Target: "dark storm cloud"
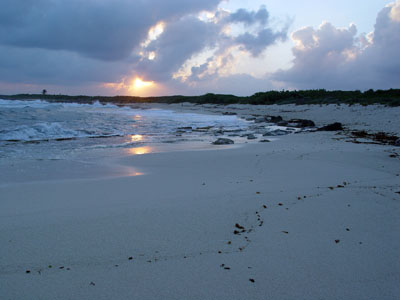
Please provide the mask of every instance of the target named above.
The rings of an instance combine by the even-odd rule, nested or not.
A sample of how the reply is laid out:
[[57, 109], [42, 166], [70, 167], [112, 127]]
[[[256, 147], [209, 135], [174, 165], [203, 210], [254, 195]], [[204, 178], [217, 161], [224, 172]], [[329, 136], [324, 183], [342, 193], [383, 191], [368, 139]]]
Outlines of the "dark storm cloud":
[[0, 14], [0, 44], [5, 45], [29, 48], [38, 48], [56, 50], [69, 50], [90, 57], [106, 60], [118, 60], [129, 56], [132, 50], [146, 37], [149, 27], [161, 20], [170, 21], [190, 13], [205, 9], [213, 9], [221, 0], [196, 0], [192, 1], [178, 0], [153, 0], [141, 1], [119, 0], [71, 0], [67, 1], [57, 0], [2, 0]]
[[193, 16], [183, 18], [167, 26], [162, 35], [157, 39], [150, 43], [146, 50], [156, 52], [158, 56], [153, 60], [143, 60], [138, 64], [136, 68], [140, 73], [144, 73], [154, 80], [166, 80], [170, 78], [171, 74], [179, 69], [185, 61], [189, 59], [196, 53], [198, 53], [207, 47], [214, 47], [219, 33], [220, 27], [212, 22], [204, 22]]
[[[162, 82], [168, 82], [172, 76], [187, 60], [207, 49], [216, 48], [216, 55], [225, 55], [221, 60], [224, 64], [231, 60], [231, 55], [225, 52], [231, 47], [238, 46], [254, 55], [258, 55], [267, 47], [285, 36], [286, 32], [275, 33], [268, 27], [269, 15], [264, 6], [257, 11], [249, 11], [241, 9], [233, 13], [224, 12], [214, 21], [205, 21], [197, 18], [197, 14], [203, 10], [214, 11], [221, 0], [172, 0], [168, 1], [160, 0], [135, 1], [127, 0], [72, 0], [68, 1], [54, 0], [3, 0], [0, 5], [0, 82], [21, 82], [59, 84], [75, 84], [85, 82], [118, 82], [122, 79], [136, 75], [142, 76], [146, 79]], [[236, 37], [226, 35], [223, 29], [231, 24], [241, 24], [252, 29], [252, 33], [240, 35]], [[165, 23], [164, 32], [155, 40], [144, 46], [150, 27], [161, 21]], [[155, 60], [150, 60], [146, 55], [151, 52], [156, 53]], [[202, 68], [203, 72], [209, 67], [205, 64]], [[191, 79], [199, 78], [194, 73]], [[146, 53], [139, 56], [139, 52]]]
[[111, 82], [119, 79], [122, 73], [128, 73], [130, 70], [130, 66], [123, 62], [100, 61], [93, 59], [83, 57], [77, 54], [66, 51], [50, 51], [42, 49], [26, 49], [0, 46], [0, 81], [6, 81], [16, 83], [22, 83], [26, 82], [33, 83], [64, 84], [68, 85], [77, 84], [83, 81], [88, 82]]
[[326, 22], [316, 30], [310, 27], [301, 29], [293, 33], [292, 37], [298, 44], [293, 50], [294, 58], [293, 67], [288, 70], [275, 72], [272, 78], [292, 87], [297, 88], [357, 89], [382, 88], [391, 88], [400, 87], [400, 61], [399, 57], [400, 49], [400, 20], [396, 16], [396, 8], [400, 6], [400, 0], [394, 5], [386, 7], [379, 12], [373, 32], [371, 36], [356, 37], [357, 30], [355, 24], [341, 30]]

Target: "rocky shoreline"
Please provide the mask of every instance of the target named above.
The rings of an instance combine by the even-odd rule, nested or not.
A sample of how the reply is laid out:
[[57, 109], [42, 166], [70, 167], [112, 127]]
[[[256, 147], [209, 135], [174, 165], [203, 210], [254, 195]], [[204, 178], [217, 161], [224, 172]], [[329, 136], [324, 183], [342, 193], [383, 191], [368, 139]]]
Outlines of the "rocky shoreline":
[[[234, 143], [232, 137], [243, 137], [249, 140], [257, 140], [260, 142], [267, 142], [264, 138], [273, 137], [297, 133], [309, 133], [325, 131], [337, 132], [343, 138], [350, 142], [359, 143], [373, 143], [394, 146], [400, 146], [400, 128], [392, 127], [384, 130], [377, 128], [366, 129], [363, 127], [359, 129], [352, 124], [344, 124], [336, 119], [332, 119], [328, 122], [324, 122], [308, 119], [298, 118], [318, 107], [327, 108], [334, 111], [342, 109], [353, 110], [354, 112], [371, 110], [367, 107], [359, 106], [352, 108], [346, 105], [328, 105], [324, 106], [312, 105], [281, 105], [265, 106], [243, 105], [227, 105], [227, 106], [215, 104], [194, 105], [190, 103], [186, 103], [178, 105], [174, 104], [166, 106], [181, 111], [191, 111], [227, 115], [235, 115], [249, 122], [254, 122], [246, 131], [242, 130], [230, 131], [212, 127], [208, 127], [193, 129], [186, 128], [187, 131], [200, 131], [207, 132], [214, 136], [219, 137], [213, 144], [217, 145]], [[394, 110], [399, 108], [390, 108], [381, 106], [372, 107], [372, 112], [377, 108], [389, 110]], [[276, 115], [268, 114], [271, 109], [281, 113]], [[395, 120], [384, 120], [390, 123], [395, 122]], [[277, 126], [272, 130], [271, 126]], [[375, 127], [377, 122], [373, 122]]]

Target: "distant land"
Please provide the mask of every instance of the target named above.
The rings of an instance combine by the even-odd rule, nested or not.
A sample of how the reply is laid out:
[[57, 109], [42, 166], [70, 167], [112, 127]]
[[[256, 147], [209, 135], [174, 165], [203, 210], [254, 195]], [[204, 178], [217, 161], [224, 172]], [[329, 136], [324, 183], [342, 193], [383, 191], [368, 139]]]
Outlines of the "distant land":
[[128, 104], [133, 103], [180, 103], [187, 102], [199, 104], [246, 104], [261, 105], [284, 104], [295, 104], [299, 105], [312, 104], [359, 104], [363, 105], [380, 104], [388, 106], [400, 106], [400, 89], [378, 90], [368, 90], [363, 92], [358, 90], [354, 91], [344, 91], [338, 90], [332, 91], [328, 91], [324, 89], [316, 90], [272, 91], [254, 93], [252, 96], [238, 96], [226, 94], [214, 94], [210, 93], [198, 96], [183, 96], [179, 95], [171, 96], [146, 97], [130, 96], [86, 96], [82, 95], [72, 96], [67, 95], [39, 94], [0, 95], [1, 99], [19, 100], [38, 99], [54, 102], [65, 102], [92, 103], [96, 101], [103, 103]]

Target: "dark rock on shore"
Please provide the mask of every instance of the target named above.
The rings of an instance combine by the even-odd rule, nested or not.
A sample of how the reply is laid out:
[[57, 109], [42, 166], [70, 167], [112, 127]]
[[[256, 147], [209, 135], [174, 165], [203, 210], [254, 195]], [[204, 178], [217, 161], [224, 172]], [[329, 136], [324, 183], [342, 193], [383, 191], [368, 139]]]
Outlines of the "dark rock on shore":
[[234, 141], [230, 139], [224, 138], [218, 138], [217, 140], [212, 143], [212, 144], [217, 145], [223, 145], [234, 144]]
[[284, 120], [283, 119], [281, 116], [267, 116], [267, 120], [272, 123], [277, 123]]
[[395, 146], [399, 146], [400, 148], [400, 138], [396, 140], [394, 144]]
[[299, 128], [314, 127], [315, 127], [315, 123], [311, 120], [303, 119], [293, 119], [288, 121], [288, 125], [287, 126], [295, 127]]
[[249, 134], [248, 136], [247, 134], [247, 139], [249, 140], [253, 140], [258, 138], [253, 134]]
[[224, 112], [221, 114], [226, 115], [237, 115], [237, 113], [233, 112]]
[[194, 129], [192, 129], [192, 131], [199, 132], [206, 132], [210, 130], [210, 129], [214, 127], [212, 126], [206, 126], [204, 127], [198, 127]]
[[176, 128], [179, 130], [192, 130], [192, 127], [180, 127]]
[[317, 130], [319, 131], [338, 131], [343, 130], [343, 127], [341, 123], [337, 122], [330, 124], [322, 127]]

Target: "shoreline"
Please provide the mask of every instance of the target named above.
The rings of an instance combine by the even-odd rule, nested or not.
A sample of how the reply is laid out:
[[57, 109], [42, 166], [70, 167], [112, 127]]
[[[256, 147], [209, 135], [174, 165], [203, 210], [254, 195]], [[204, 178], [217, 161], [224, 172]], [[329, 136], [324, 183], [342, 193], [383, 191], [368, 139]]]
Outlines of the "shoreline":
[[[122, 165], [144, 172], [144, 176], [37, 183], [0, 187], [0, 235], [3, 246], [0, 250], [0, 298], [9, 299], [69, 299], [78, 297], [88, 299], [266, 299], [396, 299], [399, 293], [400, 267], [398, 257], [400, 242], [398, 238], [400, 203], [399, 185], [400, 159], [389, 155], [400, 153], [400, 148], [386, 145], [357, 144], [338, 139], [337, 132], [314, 132], [286, 135], [271, 143], [256, 143], [237, 148], [218, 151], [190, 151], [155, 153], [124, 157], [116, 160]], [[357, 118], [365, 118], [364, 124], [357, 125], [361, 129], [376, 128], [398, 130], [395, 110], [374, 112], [387, 121], [382, 123], [375, 114], [375, 123], [368, 109]], [[318, 125], [331, 122], [334, 114], [321, 115], [319, 110], [307, 112]], [[356, 110], [352, 112], [341, 111], [345, 127], [359, 121], [351, 116], [360, 113]], [[286, 118], [299, 112], [280, 112]], [[272, 110], [262, 111], [258, 108], [260, 114], [276, 114]]]

